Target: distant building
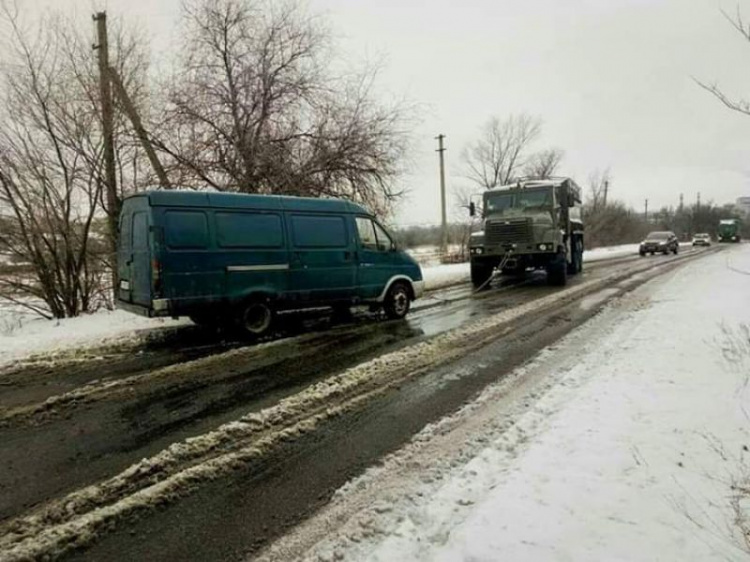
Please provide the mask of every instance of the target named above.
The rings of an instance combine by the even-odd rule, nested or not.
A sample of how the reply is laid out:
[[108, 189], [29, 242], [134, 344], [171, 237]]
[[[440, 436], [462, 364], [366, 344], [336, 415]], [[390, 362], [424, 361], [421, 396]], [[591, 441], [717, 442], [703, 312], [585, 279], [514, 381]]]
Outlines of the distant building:
[[739, 211], [745, 214], [750, 214], [750, 196], [738, 197], [735, 205]]

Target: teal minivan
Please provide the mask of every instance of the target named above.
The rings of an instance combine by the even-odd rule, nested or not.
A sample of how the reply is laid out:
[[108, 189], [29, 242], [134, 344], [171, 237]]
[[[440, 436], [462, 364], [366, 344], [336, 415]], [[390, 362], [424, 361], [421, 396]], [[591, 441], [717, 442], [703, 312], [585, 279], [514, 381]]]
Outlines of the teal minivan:
[[201, 325], [233, 325], [251, 336], [260, 336], [271, 330], [277, 311], [329, 306], [342, 311], [360, 303], [383, 309], [389, 318], [403, 318], [408, 312], [412, 301], [423, 294], [424, 284], [420, 267], [407, 253], [400, 251], [387, 231], [364, 207], [344, 200], [169, 190], [144, 192], [124, 199], [119, 223], [118, 276], [117, 302], [119, 307], [146, 316], [187, 316]]

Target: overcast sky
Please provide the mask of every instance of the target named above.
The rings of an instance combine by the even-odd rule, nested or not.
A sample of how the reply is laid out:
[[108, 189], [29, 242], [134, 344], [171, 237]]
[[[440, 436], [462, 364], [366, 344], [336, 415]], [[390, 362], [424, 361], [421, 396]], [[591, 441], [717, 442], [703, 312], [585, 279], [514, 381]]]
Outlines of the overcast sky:
[[[719, 9], [735, 11], [737, 4], [732, 0], [503, 0], [306, 0], [311, 11], [326, 16], [345, 54], [352, 59], [385, 59], [379, 87], [386, 93], [407, 98], [422, 107], [422, 121], [413, 129], [412, 169], [402, 182], [410, 194], [397, 213], [399, 224], [439, 223], [439, 188], [435, 134], [446, 134], [448, 189], [468, 185], [461, 172], [460, 152], [490, 116], [526, 112], [543, 119], [543, 133], [536, 148], [559, 147], [566, 152], [560, 173], [574, 177], [583, 186], [592, 171], [609, 167], [613, 176], [610, 194], [642, 209], [646, 197], [651, 208], [677, 203], [681, 192], [690, 203], [700, 190], [703, 201], [727, 202], [750, 192], [750, 118], [729, 111], [694, 83], [691, 76], [718, 83], [730, 92], [750, 96], [750, 45], [731, 29]], [[156, 52], [169, 45], [179, 14], [180, 0], [19, 0], [38, 12], [46, 5], [66, 6], [86, 16], [96, 8], [135, 20], [149, 32]], [[750, 0], [739, 0], [750, 20]]]

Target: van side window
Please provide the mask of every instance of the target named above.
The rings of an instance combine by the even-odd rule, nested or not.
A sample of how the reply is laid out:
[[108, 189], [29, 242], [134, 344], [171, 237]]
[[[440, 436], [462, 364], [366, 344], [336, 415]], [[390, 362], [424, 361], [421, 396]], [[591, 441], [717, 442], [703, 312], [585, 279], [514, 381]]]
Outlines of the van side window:
[[356, 217], [356, 223], [360, 241], [362, 248], [373, 251], [377, 250], [377, 240], [372, 220], [364, 217]]
[[217, 230], [218, 246], [225, 248], [240, 248], [244, 247], [261, 248], [280, 248], [283, 244], [283, 234], [280, 215], [261, 213], [218, 212], [215, 215]]
[[377, 246], [379, 251], [390, 251], [394, 245], [390, 237], [382, 227], [378, 223], [373, 223], [375, 227], [377, 239]]
[[291, 219], [294, 242], [294, 246], [302, 248], [343, 248], [348, 247], [347, 232], [343, 216], [291, 215]]
[[134, 250], [142, 250], [148, 248], [148, 224], [146, 212], [136, 212], [133, 216], [132, 246]]
[[204, 249], [208, 247], [208, 229], [206, 216], [204, 212], [198, 211], [168, 211], [166, 214], [166, 242], [169, 248], [176, 249]]

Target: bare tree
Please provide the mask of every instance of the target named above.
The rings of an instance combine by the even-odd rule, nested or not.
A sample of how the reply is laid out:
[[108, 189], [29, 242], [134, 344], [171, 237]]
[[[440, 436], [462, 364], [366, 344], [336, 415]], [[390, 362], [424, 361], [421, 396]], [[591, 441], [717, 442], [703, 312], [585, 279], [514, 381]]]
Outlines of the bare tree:
[[169, 86], [167, 111], [157, 133], [159, 148], [171, 157], [170, 168], [176, 183], [194, 187], [253, 193], [275, 193], [318, 196], [345, 196], [370, 205], [383, 213], [400, 194], [395, 185], [407, 140], [402, 124], [408, 110], [404, 104], [385, 105], [374, 102], [374, 69], [354, 75], [336, 75], [329, 35], [315, 18], [308, 15], [293, 1], [279, 3], [268, 0], [193, 0], [185, 4], [185, 53]]
[[608, 187], [612, 180], [610, 168], [602, 169], [598, 169], [591, 173], [588, 178], [588, 182], [589, 194], [587, 204], [591, 213], [596, 213], [607, 206]]
[[524, 167], [524, 175], [528, 177], [539, 179], [547, 179], [555, 175], [561, 163], [564, 156], [564, 150], [552, 148], [538, 152], [531, 156]]
[[509, 183], [527, 163], [526, 155], [530, 145], [541, 133], [541, 120], [522, 113], [503, 119], [492, 117], [483, 127], [480, 137], [464, 149], [461, 156], [465, 167], [465, 174], [467, 178], [484, 189], [488, 189]]
[[[734, 98], [728, 95], [715, 83], [708, 83], [700, 80], [694, 79], [698, 85], [712, 94], [730, 109], [746, 115], [750, 115], [750, 101], [743, 98]], [[723, 10], [722, 13], [730, 24], [745, 40], [750, 41], [750, 25], [744, 19], [738, 6], [735, 14], [731, 15]]]
[[[3, 20], [12, 50], [6, 52], [1, 74], [3, 96], [0, 101], [3, 126], [0, 130], [0, 213], [4, 218], [4, 227], [0, 233], [0, 245], [5, 246], [16, 261], [27, 264], [25, 269], [0, 278], [0, 297], [49, 317], [74, 316], [97, 307], [110, 296], [105, 286], [107, 262], [110, 257], [106, 234], [98, 231], [103, 189], [102, 154], [95, 67], [87, 34], [81, 34], [60, 18], [44, 21], [33, 38], [24, 32], [19, 21], [18, 12], [13, 5], [3, 4]], [[119, 151], [122, 176], [132, 163], [127, 150]]]

